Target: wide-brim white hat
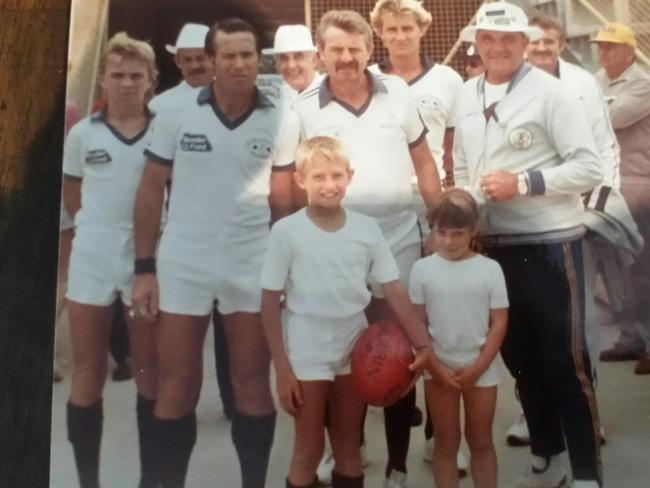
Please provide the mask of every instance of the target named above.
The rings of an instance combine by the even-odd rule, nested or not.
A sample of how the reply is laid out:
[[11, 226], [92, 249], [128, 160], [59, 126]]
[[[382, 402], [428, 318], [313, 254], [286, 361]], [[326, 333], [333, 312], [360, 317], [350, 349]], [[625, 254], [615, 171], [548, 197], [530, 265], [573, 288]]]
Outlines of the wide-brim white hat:
[[543, 32], [538, 26], [529, 26], [527, 17], [524, 11], [517, 6], [504, 2], [494, 2], [481, 5], [477, 13], [475, 25], [465, 27], [460, 33], [460, 40], [466, 42], [474, 43], [476, 39], [476, 33], [480, 30], [503, 32], [520, 32], [527, 36], [530, 42], [537, 41], [543, 37]]
[[304, 25], [284, 25], [279, 27], [275, 34], [273, 48], [266, 48], [262, 50], [263, 54], [273, 55], [291, 52], [314, 52], [317, 50], [313, 43], [311, 34], [308, 28]]
[[177, 38], [175, 45], [170, 45], [168, 44], [165, 46], [167, 51], [173, 54], [177, 53], [178, 49], [204, 48], [205, 44], [205, 39], [209, 29], [207, 26], [201, 24], [187, 23], [182, 28]]

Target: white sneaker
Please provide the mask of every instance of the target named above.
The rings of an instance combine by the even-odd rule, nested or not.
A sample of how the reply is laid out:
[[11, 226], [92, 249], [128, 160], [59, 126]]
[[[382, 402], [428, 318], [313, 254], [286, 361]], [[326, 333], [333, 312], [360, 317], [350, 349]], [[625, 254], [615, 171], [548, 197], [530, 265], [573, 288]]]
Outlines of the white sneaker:
[[431, 463], [433, 459], [433, 438], [429, 438], [431, 439], [425, 439], [425, 441], [423, 453], [423, 457], [424, 461]]
[[[517, 482], [517, 488], [562, 488], [568, 485], [567, 475], [562, 466], [559, 454], [546, 459], [534, 455], [531, 465], [528, 470]], [[545, 464], [545, 468], [540, 468], [541, 464]]]
[[599, 485], [597, 481], [593, 480], [574, 480], [572, 484], [571, 483], [571, 488], [599, 488]]
[[407, 479], [406, 473], [401, 472], [396, 470], [392, 470], [389, 476], [385, 481], [382, 488], [408, 488], [406, 482], [406, 477]]
[[316, 475], [320, 484], [328, 486], [332, 484], [332, 472], [334, 468], [335, 463], [333, 455], [330, 451], [326, 451], [323, 456], [317, 468]]
[[526, 446], [530, 444], [530, 439], [529, 432], [525, 417], [523, 413], [520, 413], [518, 419], [511, 425], [506, 434], [506, 440], [508, 445], [513, 446]]
[[466, 476], [468, 472], [468, 467], [469, 467], [467, 459], [460, 449], [457, 454], [457, 465], [459, 477], [462, 478]]

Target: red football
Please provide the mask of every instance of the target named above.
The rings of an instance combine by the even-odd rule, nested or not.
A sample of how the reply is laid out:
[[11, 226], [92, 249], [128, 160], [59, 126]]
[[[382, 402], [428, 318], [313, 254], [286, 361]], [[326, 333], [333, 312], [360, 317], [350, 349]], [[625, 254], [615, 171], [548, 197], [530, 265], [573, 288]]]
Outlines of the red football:
[[415, 374], [407, 368], [414, 358], [411, 346], [401, 327], [397, 323], [390, 321], [379, 321], [368, 326], [358, 339], [353, 348], [351, 356], [351, 368], [353, 382], [359, 395], [366, 403], [376, 406], [387, 406], [392, 404], [404, 395]]

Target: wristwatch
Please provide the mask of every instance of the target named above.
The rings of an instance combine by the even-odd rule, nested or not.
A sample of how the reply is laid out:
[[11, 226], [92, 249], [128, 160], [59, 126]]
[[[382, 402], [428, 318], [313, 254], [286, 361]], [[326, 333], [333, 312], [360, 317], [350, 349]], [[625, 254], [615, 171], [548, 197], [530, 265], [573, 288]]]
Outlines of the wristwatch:
[[529, 185], [528, 180], [525, 173], [521, 173], [517, 175], [517, 191], [520, 196], [525, 196], [529, 194]]

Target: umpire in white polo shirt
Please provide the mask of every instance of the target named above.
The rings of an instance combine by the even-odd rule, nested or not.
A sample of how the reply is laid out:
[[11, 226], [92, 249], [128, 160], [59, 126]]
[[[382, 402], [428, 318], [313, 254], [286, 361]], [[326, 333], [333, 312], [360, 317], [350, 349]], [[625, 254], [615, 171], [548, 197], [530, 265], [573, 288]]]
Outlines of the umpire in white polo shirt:
[[591, 130], [579, 101], [554, 77], [523, 62], [527, 43], [541, 37], [539, 27], [529, 27], [524, 11], [510, 4], [496, 2], [483, 5], [478, 12], [476, 25], [462, 29], [461, 40], [475, 43], [486, 68], [485, 74], [466, 82], [458, 97], [459, 110], [454, 143], [457, 184], [468, 186], [481, 205], [481, 229], [487, 254], [502, 265], [506, 279], [510, 303], [508, 332], [502, 348], [503, 359], [516, 381], [530, 430], [532, 465], [518, 483], [519, 487], [559, 487], [567, 482], [559, 457], [567, 443], [575, 487], [598, 487], [602, 482], [602, 470], [596, 438], [599, 426], [584, 332], [584, 284], [582, 264], [583, 206], [580, 193], [590, 190], [602, 181], [602, 172]]
[[[263, 488], [275, 424], [275, 411], [270, 386], [270, 355], [259, 316], [261, 296], [260, 273], [271, 222], [291, 212], [293, 160], [299, 135], [297, 119], [259, 93], [254, 85], [259, 62], [258, 36], [254, 28], [243, 19], [222, 19], [207, 32], [205, 49], [212, 61], [215, 79], [197, 95], [181, 96], [159, 113], [146, 154], [148, 158], [136, 200], [135, 221], [136, 275], [133, 294], [135, 312], [152, 320], [157, 319], [157, 341], [160, 372], [152, 430], [156, 445], [159, 472], [162, 488], [181, 488], [183, 484], [197, 433], [195, 409], [201, 388], [203, 344], [213, 302], [217, 299], [228, 344], [231, 377], [235, 400], [231, 434], [240, 463], [243, 488]], [[171, 178], [174, 182], [168, 216], [156, 255], [156, 246], [165, 183]]]

